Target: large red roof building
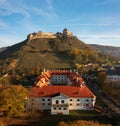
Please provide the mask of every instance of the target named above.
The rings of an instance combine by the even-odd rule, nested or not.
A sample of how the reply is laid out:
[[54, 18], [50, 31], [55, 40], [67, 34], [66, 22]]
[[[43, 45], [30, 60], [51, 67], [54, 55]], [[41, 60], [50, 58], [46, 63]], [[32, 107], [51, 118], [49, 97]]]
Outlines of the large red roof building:
[[56, 114], [60, 113], [65, 114], [69, 114], [69, 110], [92, 110], [94, 107], [96, 99], [96, 97], [85, 84], [84, 80], [83, 80], [78, 72], [74, 70], [75, 71], [59, 70], [54, 70], [48, 71], [48, 70], [41, 73], [36, 80], [35, 85], [31, 90], [26, 105], [27, 109], [44, 110], [51, 110], [51, 114]]

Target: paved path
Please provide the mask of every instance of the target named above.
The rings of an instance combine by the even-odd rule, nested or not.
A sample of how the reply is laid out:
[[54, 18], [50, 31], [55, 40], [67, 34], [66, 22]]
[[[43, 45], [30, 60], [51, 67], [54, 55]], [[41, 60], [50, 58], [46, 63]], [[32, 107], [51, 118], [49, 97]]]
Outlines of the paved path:
[[105, 113], [108, 113], [109, 115], [113, 114], [117, 114], [120, 115], [120, 104], [119, 104], [115, 101], [109, 96], [104, 92], [95, 84], [87, 83], [88, 88], [90, 88], [93, 93], [99, 98], [100, 98], [100, 100], [107, 106], [107, 110], [106, 108]]

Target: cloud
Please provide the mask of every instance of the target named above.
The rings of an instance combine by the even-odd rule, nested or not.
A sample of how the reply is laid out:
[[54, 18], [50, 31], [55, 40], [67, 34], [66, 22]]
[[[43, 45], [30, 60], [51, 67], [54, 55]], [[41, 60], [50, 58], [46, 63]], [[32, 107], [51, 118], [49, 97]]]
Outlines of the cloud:
[[0, 30], [3, 29], [4, 29], [8, 28], [8, 24], [0, 20]]
[[4, 15], [5, 16], [17, 13], [17, 14], [21, 14], [28, 17], [30, 16], [28, 11], [27, 10], [24, 5], [24, 1], [22, 0], [0, 0], [0, 15]]
[[23, 40], [22, 36], [17, 36], [14, 34], [0, 34], [0, 47], [5, 47], [13, 45], [16, 43], [23, 41], [25, 38]]
[[118, 33], [114, 34], [116, 33], [111, 34], [113, 33], [107, 33], [101, 34], [99, 33], [95, 34], [91, 34], [87, 33], [89, 34], [77, 34], [76, 36], [80, 39], [84, 41], [85, 43], [92, 44], [99, 44], [104, 45], [115, 46], [119, 46], [120, 48], [120, 37]]
[[52, 18], [57, 16], [57, 15], [54, 10], [52, 4], [52, 0], [44, 0], [43, 4], [44, 2], [43, 6], [41, 6], [38, 8], [37, 6], [33, 6], [30, 8], [28, 9], [33, 10], [31, 11], [38, 15], [40, 15], [46, 17], [52, 17]]
[[19, 0], [0, 0], [0, 15], [6, 16], [14, 14], [20, 14], [24, 16], [25, 17], [29, 17], [27, 18], [31, 17], [31, 15], [32, 13], [47, 17], [54, 16], [56, 16], [57, 15], [54, 10], [52, 4], [52, 0], [37, 1], [35, 2], [39, 4], [38, 5], [30, 4], [29, 2], [33, 3], [31, 1]]
[[49, 10], [53, 11], [52, 2], [54, 1], [50, 0], [46, 0], [47, 8]]
[[110, 35], [101, 34], [103, 35], [99, 34], [90, 34], [92, 35], [88, 34], [90, 35], [77, 35], [77, 36], [82, 38], [86, 38], [89, 39], [87, 38], [96, 39], [120, 39], [120, 36], [115, 34], [108, 34]]

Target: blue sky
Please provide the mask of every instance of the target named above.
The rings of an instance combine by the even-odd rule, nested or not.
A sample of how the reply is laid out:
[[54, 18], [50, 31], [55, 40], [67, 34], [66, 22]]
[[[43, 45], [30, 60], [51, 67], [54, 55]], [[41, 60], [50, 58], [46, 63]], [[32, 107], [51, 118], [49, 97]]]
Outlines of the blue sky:
[[26, 39], [26, 38], [29, 33], [41, 31], [48, 32], [53, 32], [55, 33], [59, 31], [60, 33], [64, 28], [68, 28], [76, 36], [81, 40], [82, 40], [86, 43], [98, 44], [114, 46], [119, 46], [120, 48], [120, 0], [0, 0], [0, 47], [9, 46], [22, 41]]

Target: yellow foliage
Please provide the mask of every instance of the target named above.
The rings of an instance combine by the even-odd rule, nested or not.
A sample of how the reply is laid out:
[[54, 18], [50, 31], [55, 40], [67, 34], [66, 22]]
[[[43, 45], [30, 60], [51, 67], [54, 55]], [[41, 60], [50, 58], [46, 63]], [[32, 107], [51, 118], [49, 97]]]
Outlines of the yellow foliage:
[[73, 48], [70, 53], [73, 55], [78, 55], [80, 50], [77, 48]]
[[0, 126], [5, 126], [3, 122], [0, 120]]
[[75, 121], [67, 123], [63, 121], [61, 122], [59, 122], [58, 126], [113, 126], [110, 124], [100, 124], [99, 122], [95, 121], [86, 121], [82, 120], [79, 120]]
[[16, 65], [18, 61], [18, 59], [14, 59], [10, 64], [8, 69], [12, 69], [15, 68]]

